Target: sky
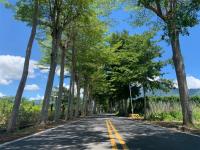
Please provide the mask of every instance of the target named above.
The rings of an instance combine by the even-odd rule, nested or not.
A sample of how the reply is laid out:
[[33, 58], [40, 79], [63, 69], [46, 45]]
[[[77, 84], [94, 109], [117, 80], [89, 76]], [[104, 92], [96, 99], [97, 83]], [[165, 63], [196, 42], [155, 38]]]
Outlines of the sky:
[[[27, 27], [25, 23], [15, 20], [13, 16], [14, 15], [12, 11], [4, 8], [0, 3], [0, 97], [5, 96], [15, 96], [16, 92], [22, 72], [25, 53], [26, 48], [30, 33], [30, 27]], [[200, 44], [199, 40], [200, 30], [200, 25], [190, 29], [190, 36], [181, 37], [181, 47], [185, 63], [188, 85], [189, 88], [200, 88], [200, 68], [199, 70], [200, 62]], [[39, 70], [36, 64], [40, 59], [42, 54], [37, 42], [36, 40], [33, 46], [30, 64], [29, 70], [29, 74], [25, 88], [23, 96], [32, 99], [39, 99], [43, 97], [46, 85], [48, 74], [48, 72], [44, 70]], [[130, 21], [129, 14], [123, 10], [119, 10], [112, 12], [111, 17], [115, 22], [109, 29], [110, 32], [119, 32], [125, 30], [129, 31], [130, 34], [142, 33], [146, 28], [140, 28], [129, 25], [128, 21]], [[158, 43], [163, 48], [164, 52], [162, 59], [164, 60], [172, 57], [171, 48], [165, 41]], [[167, 66], [162, 71], [166, 73], [165, 77], [172, 80], [176, 79], [175, 71], [171, 66]], [[59, 68], [57, 68], [56, 75], [54, 82], [54, 86], [58, 86], [59, 76]], [[68, 86], [69, 82], [67, 79], [65, 82], [65, 86]]]

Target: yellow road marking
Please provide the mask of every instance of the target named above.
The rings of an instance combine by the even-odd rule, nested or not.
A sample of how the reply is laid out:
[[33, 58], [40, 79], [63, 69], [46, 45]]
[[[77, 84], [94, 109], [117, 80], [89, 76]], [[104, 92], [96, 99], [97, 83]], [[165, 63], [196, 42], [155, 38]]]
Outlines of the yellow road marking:
[[111, 128], [115, 133], [116, 138], [120, 141], [119, 142], [122, 146], [123, 150], [128, 150], [128, 148], [125, 142], [114, 126], [110, 120], [108, 121], [111, 127]]
[[112, 150], [117, 150], [117, 147], [114, 136], [113, 136], [111, 128], [107, 120], [106, 119], [106, 123], [108, 131], [108, 132], [110, 139], [111, 144], [112, 146]]

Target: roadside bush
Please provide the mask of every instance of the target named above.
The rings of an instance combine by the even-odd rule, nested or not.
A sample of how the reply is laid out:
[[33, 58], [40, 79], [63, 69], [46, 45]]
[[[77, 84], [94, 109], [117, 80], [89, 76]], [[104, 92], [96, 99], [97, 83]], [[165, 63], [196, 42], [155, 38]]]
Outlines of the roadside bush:
[[[21, 128], [31, 125], [33, 125], [38, 122], [39, 115], [40, 113], [41, 105], [35, 105], [33, 101], [29, 101], [25, 99], [23, 99], [20, 107], [18, 119], [17, 126]], [[10, 117], [13, 105], [13, 97], [2, 97], [4, 98], [0, 98], [0, 130], [4, 130], [7, 127], [8, 121]]]
[[8, 122], [8, 119], [10, 115], [12, 108], [12, 102], [10, 96], [9, 98], [5, 97], [4, 97], [0, 99], [0, 128], [5, 128]]
[[174, 120], [173, 116], [171, 116], [169, 112], [161, 112], [163, 113], [159, 113], [151, 114], [149, 115], [148, 119], [155, 121], [162, 121], [166, 120], [170, 121]]
[[26, 101], [22, 102], [22, 104], [20, 108], [18, 121], [18, 126], [22, 128], [28, 126], [33, 125], [39, 121], [38, 118], [39, 120], [40, 110], [40, 106], [38, 105], [34, 105], [34, 103], [29, 101]]

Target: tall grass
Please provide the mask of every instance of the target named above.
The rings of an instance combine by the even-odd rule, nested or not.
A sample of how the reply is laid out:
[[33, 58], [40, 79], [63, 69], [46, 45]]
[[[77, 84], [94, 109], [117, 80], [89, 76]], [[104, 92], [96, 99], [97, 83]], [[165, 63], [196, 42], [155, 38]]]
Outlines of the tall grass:
[[[36, 104], [32, 101], [30, 101], [23, 99], [20, 107], [18, 119], [17, 123], [17, 127], [19, 127], [23, 128], [25, 126], [34, 125], [38, 120], [41, 107], [41, 105], [34, 105]], [[8, 121], [10, 117], [13, 105], [13, 98], [11, 97], [3, 97], [5, 98], [0, 98], [0, 129], [5, 129], [8, 123]]]
[[[162, 97], [164, 98], [158, 97], [150, 97], [149, 100], [149, 107], [147, 115], [148, 115], [148, 119], [152, 120], [167, 121], [182, 121], [182, 112], [180, 102], [178, 97], [174, 97], [173, 99], [170, 97]], [[196, 122], [200, 122], [200, 98], [198, 97], [192, 97], [190, 101], [190, 102], [192, 108], [194, 121]]]

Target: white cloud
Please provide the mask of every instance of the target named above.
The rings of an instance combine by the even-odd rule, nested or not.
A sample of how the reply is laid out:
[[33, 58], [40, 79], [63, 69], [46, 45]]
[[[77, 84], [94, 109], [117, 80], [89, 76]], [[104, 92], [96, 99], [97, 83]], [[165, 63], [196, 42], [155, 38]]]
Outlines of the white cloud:
[[7, 95], [4, 95], [4, 94], [0, 92], [0, 97], [3, 97]]
[[[43, 73], [48, 73], [50, 68], [49, 66], [39, 65], [37, 66], [40, 68], [40, 72]], [[60, 76], [60, 66], [57, 66], [56, 68], [56, 72], [55, 70], [57, 76]], [[69, 75], [69, 71], [65, 69], [64, 74], [65, 75]]]
[[1, 79], [0, 80], [0, 84], [5, 85], [9, 85], [12, 81], [11, 80]]
[[43, 73], [48, 73], [49, 71], [49, 69], [41, 69], [40, 72]]
[[69, 89], [69, 84], [64, 83], [63, 86], [68, 89]]
[[[56, 69], [56, 75], [59, 76], [60, 76], [60, 67], [59, 65]], [[64, 73], [64, 75], [69, 75], [69, 71], [67, 70], [65, 70]]]
[[[187, 80], [188, 88], [191, 89], [200, 89], [200, 79], [196, 78], [193, 76], [187, 76]], [[174, 82], [176, 88], [178, 88], [178, 84], [176, 79]]]
[[191, 89], [199, 89], [200, 87], [200, 79], [198, 79], [192, 76], [188, 76], [187, 78], [188, 88]]
[[28, 99], [33, 100], [41, 100], [45, 97], [44, 96], [40, 96], [38, 93], [35, 97], [31, 97]]
[[[23, 69], [24, 61], [25, 60], [24, 57], [18, 56], [4, 55], [0, 55], [0, 84], [4, 85], [8, 85], [9, 84], [14, 80], [19, 80], [21, 77]], [[34, 78], [35, 76], [35, 69], [37, 69], [37, 61], [31, 60], [30, 59], [29, 69], [29, 73], [28, 77], [30, 78]]]
[[36, 91], [40, 89], [38, 85], [34, 84], [30, 84], [32, 85], [26, 85], [25, 88], [26, 91]]
[[49, 71], [50, 66], [49, 68], [49, 66], [41, 65], [37, 65], [40, 70], [41, 73], [48, 73]]

